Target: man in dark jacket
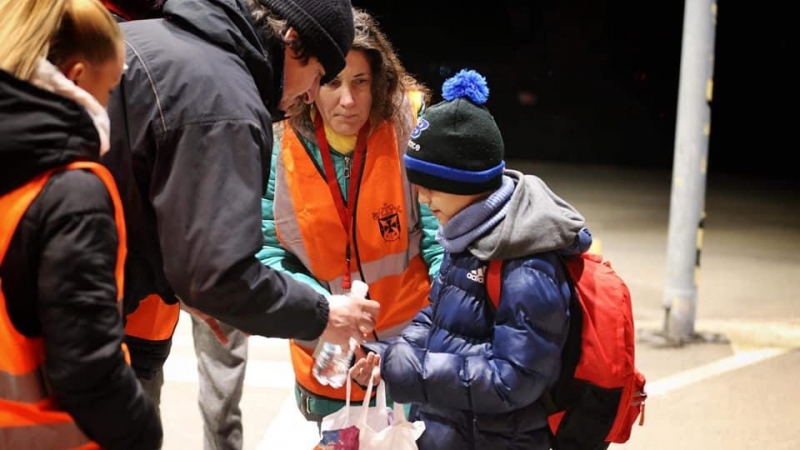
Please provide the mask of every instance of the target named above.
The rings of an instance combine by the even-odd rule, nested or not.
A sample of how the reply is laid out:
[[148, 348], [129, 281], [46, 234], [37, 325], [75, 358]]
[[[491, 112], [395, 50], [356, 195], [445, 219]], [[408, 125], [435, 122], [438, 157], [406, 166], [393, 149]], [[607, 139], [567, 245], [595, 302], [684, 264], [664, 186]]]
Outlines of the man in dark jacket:
[[[125, 312], [134, 313], [141, 300], [156, 295], [167, 304], [183, 303], [248, 333], [281, 338], [322, 339], [343, 343], [373, 329], [379, 303], [342, 296], [322, 296], [310, 288], [262, 265], [254, 256], [262, 246], [260, 203], [268, 176], [272, 139], [271, 122], [299, 101], [311, 101], [321, 82], [334, 78], [345, 65], [345, 56], [355, 35], [350, 0], [170, 0], [164, 4], [162, 19], [125, 22], [121, 25], [126, 37], [127, 69], [109, 104], [113, 150], [104, 161], [116, 178], [125, 207], [130, 252], [126, 268]], [[134, 366], [141, 380], [155, 379], [169, 353], [169, 342], [128, 339]], [[148, 387], [157, 401], [159, 386]]]

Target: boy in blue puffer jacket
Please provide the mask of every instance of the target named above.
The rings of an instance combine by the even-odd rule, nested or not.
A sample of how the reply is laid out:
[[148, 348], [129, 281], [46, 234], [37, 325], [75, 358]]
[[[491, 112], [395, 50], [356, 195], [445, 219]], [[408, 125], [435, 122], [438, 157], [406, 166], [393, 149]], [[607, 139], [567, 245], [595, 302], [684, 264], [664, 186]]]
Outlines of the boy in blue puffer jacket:
[[[385, 380], [391, 397], [402, 403], [413, 403], [410, 420], [423, 420], [427, 429], [418, 441], [420, 450], [509, 449], [546, 450], [550, 448], [547, 414], [539, 397], [559, 379], [562, 351], [569, 329], [570, 287], [558, 254], [579, 254], [589, 249], [592, 240], [582, 217], [572, 206], [554, 194], [540, 178], [505, 169], [503, 137], [490, 113], [483, 105], [489, 96], [485, 78], [473, 70], [463, 70], [443, 84], [444, 101], [427, 109], [411, 137], [405, 158], [408, 179], [418, 187], [420, 202], [427, 203], [440, 223], [437, 238], [447, 252], [430, 293], [431, 305], [422, 310], [399, 338], [382, 346], [380, 358], [375, 353], [359, 360], [351, 371], [355, 381], [365, 385], [370, 375]], [[499, 308], [495, 310], [485, 287], [488, 260], [504, 260]]]

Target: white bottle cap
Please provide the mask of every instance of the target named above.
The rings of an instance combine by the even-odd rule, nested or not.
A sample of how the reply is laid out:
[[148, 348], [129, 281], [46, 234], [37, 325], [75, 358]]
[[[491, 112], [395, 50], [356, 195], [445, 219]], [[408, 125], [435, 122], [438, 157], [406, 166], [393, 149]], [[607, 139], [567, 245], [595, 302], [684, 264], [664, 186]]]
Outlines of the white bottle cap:
[[350, 292], [353, 296], [361, 298], [366, 298], [369, 286], [361, 280], [353, 280], [351, 287]]

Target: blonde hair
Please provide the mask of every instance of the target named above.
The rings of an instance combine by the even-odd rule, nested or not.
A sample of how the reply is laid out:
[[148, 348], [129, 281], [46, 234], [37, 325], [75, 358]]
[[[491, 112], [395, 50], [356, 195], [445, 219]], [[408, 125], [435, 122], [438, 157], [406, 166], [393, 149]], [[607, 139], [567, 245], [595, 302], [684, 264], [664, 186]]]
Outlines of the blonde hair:
[[57, 66], [77, 57], [93, 63], [103, 63], [116, 55], [117, 45], [123, 38], [121, 30], [111, 14], [99, 0], [0, 0], [0, 68], [23, 80], [30, 80], [38, 59], [44, 56]]

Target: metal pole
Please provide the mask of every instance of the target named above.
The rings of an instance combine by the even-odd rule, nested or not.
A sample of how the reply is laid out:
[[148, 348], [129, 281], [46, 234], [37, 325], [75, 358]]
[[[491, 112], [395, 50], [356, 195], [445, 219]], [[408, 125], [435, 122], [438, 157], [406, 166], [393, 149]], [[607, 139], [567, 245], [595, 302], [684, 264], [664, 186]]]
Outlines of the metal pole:
[[705, 192], [713, 81], [714, 49], [717, 6], [715, 0], [685, 0], [684, 19], [676, 129], [667, 249], [666, 282], [663, 303], [665, 310], [664, 332], [669, 338], [680, 341], [692, 340], [695, 335], [695, 321], [697, 298], [697, 279], [699, 274], [703, 232]]

